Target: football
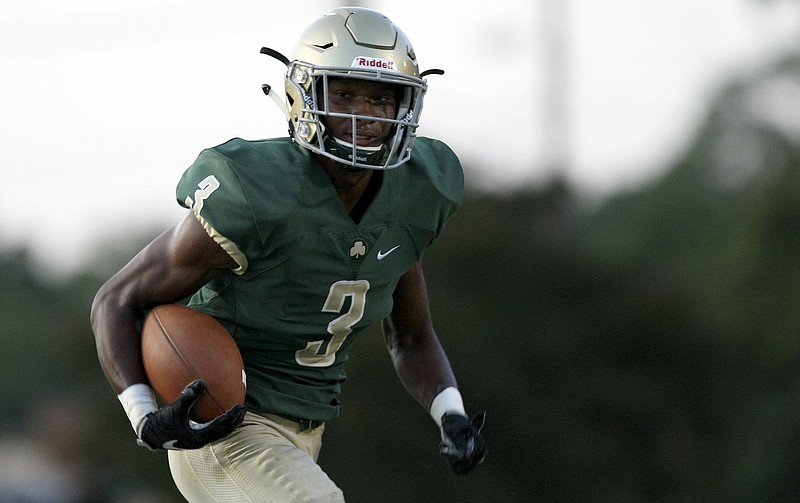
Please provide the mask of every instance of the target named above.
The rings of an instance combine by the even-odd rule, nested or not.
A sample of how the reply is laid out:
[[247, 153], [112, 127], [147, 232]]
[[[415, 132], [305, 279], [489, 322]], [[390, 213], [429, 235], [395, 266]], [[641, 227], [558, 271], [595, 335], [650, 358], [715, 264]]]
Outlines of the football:
[[245, 403], [246, 379], [241, 355], [232, 337], [216, 319], [197, 310], [179, 304], [167, 304], [155, 307], [146, 317], [142, 332], [142, 357], [145, 371], [158, 398], [165, 404], [173, 402], [188, 384], [199, 379], [205, 382], [205, 390], [190, 412], [191, 419], [202, 423], [213, 419], [235, 405]]

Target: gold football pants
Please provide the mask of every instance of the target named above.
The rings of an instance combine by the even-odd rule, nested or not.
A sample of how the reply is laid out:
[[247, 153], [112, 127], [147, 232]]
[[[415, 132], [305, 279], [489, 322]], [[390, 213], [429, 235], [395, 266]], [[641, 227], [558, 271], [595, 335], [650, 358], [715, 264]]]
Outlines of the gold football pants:
[[344, 503], [342, 492], [316, 462], [320, 451], [324, 424], [313, 429], [301, 431], [299, 423], [274, 415], [261, 415], [248, 412], [241, 426], [226, 438], [195, 450], [169, 451], [168, 455], [171, 472], [178, 489], [190, 503], [209, 503], [214, 502], [239, 503]]

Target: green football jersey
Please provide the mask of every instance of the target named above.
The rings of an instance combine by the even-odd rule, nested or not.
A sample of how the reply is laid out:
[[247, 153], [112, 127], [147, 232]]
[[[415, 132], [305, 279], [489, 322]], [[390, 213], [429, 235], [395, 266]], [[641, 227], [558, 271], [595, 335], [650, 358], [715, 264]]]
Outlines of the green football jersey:
[[286, 138], [255, 141], [236, 139], [202, 152], [180, 180], [176, 193], [179, 203], [192, 210], [208, 232], [238, 262], [239, 268], [221, 274], [194, 295], [189, 304], [219, 319], [232, 334], [242, 354], [247, 374], [247, 406], [252, 410], [323, 421], [338, 416], [340, 387], [346, 377], [343, 367], [356, 334], [388, 316], [392, 309], [392, 295], [399, 278], [422, 257], [423, 251], [434, 241], [463, 199], [463, 173], [457, 157], [444, 143], [420, 136], [416, 141], [412, 159], [402, 167], [384, 172], [381, 187], [359, 223], [352, 221], [323, 167], [311, 153]]

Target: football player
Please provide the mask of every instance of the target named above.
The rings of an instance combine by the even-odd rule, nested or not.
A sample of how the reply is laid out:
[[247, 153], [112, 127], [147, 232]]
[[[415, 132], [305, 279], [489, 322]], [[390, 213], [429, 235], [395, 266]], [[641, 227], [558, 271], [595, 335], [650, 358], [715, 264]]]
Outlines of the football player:
[[[366, 8], [335, 8], [305, 29], [290, 59], [268, 48], [261, 51], [286, 63], [285, 87], [289, 137], [257, 141], [233, 140], [202, 152], [177, 184], [177, 201], [189, 210], [183, 220], [154, 240], [100, 288], [92, 308], [92, 324], [102, 367], [127, 414], [141, 446], [167, 450], [171, 472], [179, 489], [189, 501], [344, 501], [342, 493], [316, 463], [326, 422], [340, 415], [339, 396], [349, 349], [366, 326], [380, 322], [396, 371], [407, 391], [430, 415], [441, 431], [441, 451], [456, 473], [467, 473], [483, 460], [486, 449], [481, 430], [485, 414], [467, 415], [453, 372], [432, 325], [421, 261], [425, 249], [436, 239], [463, 199], [463, 174], [458, 159], [443, 142], [415, 135], [427, 85], [412, 47], [405, 34], [383, 15]], [[190, 384], [175, 402], [159, 408], [141, 363], [140, 332], [144, 315], [155, 305], [178, 302], [190, 295], [190, 306], [214, 316], [229, 330], [241, 351], [247, 374], [247, 401], [206, 424], [190, 422], [188, 412], [205, 388], [201, 381]]]

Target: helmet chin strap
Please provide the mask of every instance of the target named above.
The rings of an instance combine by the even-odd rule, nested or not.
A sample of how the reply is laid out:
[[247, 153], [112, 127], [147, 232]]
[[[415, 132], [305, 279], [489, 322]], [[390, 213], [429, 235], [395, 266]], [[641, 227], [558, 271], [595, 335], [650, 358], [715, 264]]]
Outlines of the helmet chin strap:
[[355, 161], [361, 164], [373, 165], [379, 169], [385, 164], [387, 153], [387, 149], [385, 145], [374, 147], [361, 147], [334, 137], [330, 134], [326, 134], [324, 140], [325, 151], [342, 160], [341, 164], [343, 164], [346, 169], [361, 170], [366, 168], [352, 166], [354, 154], [356, 157]]
[[286, 105], [274, 90], [269, 84], [262, 84], [262, 91], [267, 97], [271, 98], [278, 107], [281, 112], [287, 121], [291, 119], [287, 109]]

